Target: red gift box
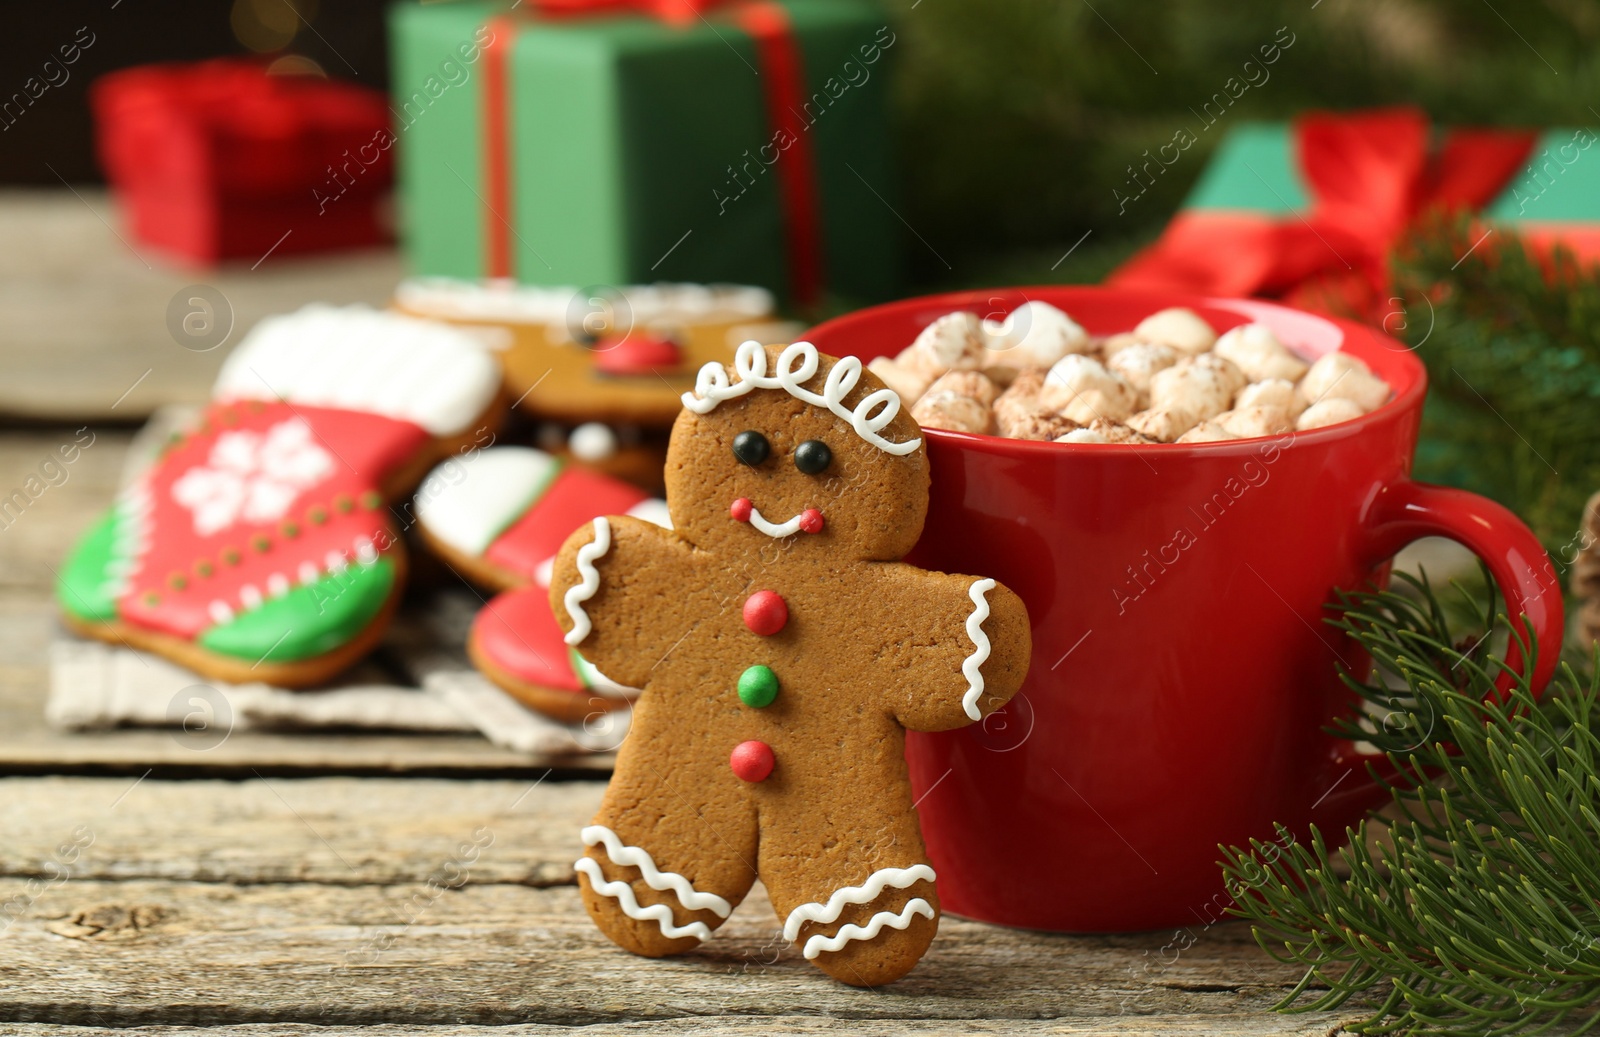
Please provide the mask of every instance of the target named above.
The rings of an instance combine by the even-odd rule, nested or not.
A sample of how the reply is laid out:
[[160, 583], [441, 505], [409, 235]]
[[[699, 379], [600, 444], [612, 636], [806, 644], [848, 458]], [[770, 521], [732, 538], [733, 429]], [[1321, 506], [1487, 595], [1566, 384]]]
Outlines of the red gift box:
[[278, 255], [377, 245], [392, 237], [382, 207], [392, 183], [393, 135], [384, 93], [315, 76], [270, 74], [264, 65], [252, 61], [221, 59], [197, 63], [141, 66], [103, 76], [92, 85], [91, 96], [100, 161], [134, 235], [145, 244], [202, 265], [236, 257], [259, 261], [269, 250]]

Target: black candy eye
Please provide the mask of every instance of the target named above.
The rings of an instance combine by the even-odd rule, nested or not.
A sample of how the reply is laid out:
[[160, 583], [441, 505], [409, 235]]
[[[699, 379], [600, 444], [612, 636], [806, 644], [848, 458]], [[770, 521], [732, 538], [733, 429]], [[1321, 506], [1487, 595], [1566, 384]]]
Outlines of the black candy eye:
[[752, 467], [760, 465], [769, 457], [771, 450], [770, 444], [766, 437], [758, 431], [747, 430], [738, 434], [733, 441], [732, 450], [736, 458], [741, 462]]
[[795, 465], [803, 474], [814, 475], [822, 474], [830, 465], [832, 460], [831, 449], [821, 440], [807, 440], [796, 447], [793, 455]]

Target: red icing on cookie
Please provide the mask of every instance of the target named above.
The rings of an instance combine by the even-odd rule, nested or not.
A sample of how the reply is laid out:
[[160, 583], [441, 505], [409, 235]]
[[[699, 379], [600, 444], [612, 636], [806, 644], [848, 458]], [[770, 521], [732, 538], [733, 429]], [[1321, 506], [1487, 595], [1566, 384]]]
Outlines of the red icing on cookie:
[[648, 498], [647, 494], [631, 485], [591, 470], [569, 465], [563, 466], [538, 500], [487, 548], [483, 558], [498, 568], [532, 579], [538, 567], [557, 553], [568, 532], [600, 515], [621, 515]]
[[474, 621], [472, 635], [479, 651], [497, 667], [524, 682], [542, 687], [579, 692], [585, 688], [571, 666], [568, 648], [550, 607], [548, 594], [543, 588], [529, 587], [503, 592], [481, 610]]
[[770, 590], [760, 590], [750, 595], [745, 602], [743, 608], [743, 619], [748, 628], [759, 635], [766, 636], [774, 635], [783, 629], [787, 622], [788, 612], [786, 603], [780, 595]]
[[594, 365], [599, 372], [610, 375], [630, 375], [651, 374], [660, 369], [674, 369], [682, 364], [683, 351], [677, 344], [667, 339], [632, 334], [620, 340], [603, 341], [595, 348]]
[[770, 776], [775, 766], [775, 756], [770, 746], [760, 740], [749, 740], [736, 745], [730, 757], [730, 767], [740, 780], [751, 783], [761, 782]]
[[175, 444], [142, 480], [150, 505], [141, 522], [147, 544], [119, 602], [120, 615], [138, 626], [190, 639], [290, 587], [321, 578], [338, 558], [350, 562], [361, 553], [370, 558], [395, 542], [386, 505], [376, 490], [386, 475], [415, 454], [429, 436], [420, 426], [376, 415], [274, 402], [214, 404], [205, 411], [199, 431]]

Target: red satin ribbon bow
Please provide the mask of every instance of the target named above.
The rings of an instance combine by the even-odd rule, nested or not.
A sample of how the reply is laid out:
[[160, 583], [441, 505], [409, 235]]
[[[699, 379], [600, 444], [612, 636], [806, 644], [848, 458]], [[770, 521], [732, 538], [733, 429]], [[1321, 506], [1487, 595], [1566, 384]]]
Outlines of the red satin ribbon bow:
[[1343, 115], [1316, 112], [1294, 124], [1296, 156], [1311, 199], [1310, 211], [1287, 217], [1245, 211], [1181, 210], [1157, 242], [1115, 271], [1106, 282], [1117, 287], [1225, 295], [1282, 297], [1297, 304], [1374, 313], [1389, 294], [1388, 256], [1404, 232], [1422, 215], [1437, 209], [1475, 211], [1496, 197], [1530, 154], [1536, 135], [1527, 131], [1451, 130], [1431, 152], [1428, 117], [1416, 108], [1394, 108]]
[[532, 6], [539, 14], [550, 17], [587, 17], [615, 13], [644, 15], [671, 24], [681, 26], [698, 20], [706, 13], [725, 5], [730, 0], [535, 0]]

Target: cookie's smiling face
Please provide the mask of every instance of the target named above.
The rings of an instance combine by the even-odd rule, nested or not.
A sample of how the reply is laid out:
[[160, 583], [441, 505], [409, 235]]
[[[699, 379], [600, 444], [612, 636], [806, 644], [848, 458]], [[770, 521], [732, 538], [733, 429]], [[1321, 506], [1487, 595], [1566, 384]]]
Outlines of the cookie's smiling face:
[[[838, 552], [842, 560], [883, 560], [901, 557], [916, 543], [926, 514], [928, 487], [926, 456], [920, 447], [898, 454], [879, 444], [905, 444], [920, 438], [917, 426], [903, 412], [864, 436], [849, 415], [883, 385], [866, 371], [833, 409], [799, 398], [783, 388], [756, 388], [723, 400], [701, 415], [687, 408], [674, 425], [666, 472], [667, 498], [675, 528], [691, 543], [706, 549], [767, 553], [776, 544], [788, 550]], [[809, 394], [823, 395], [834, 360], [820, 355], [815, 375], [797, 384]], [[779, 348], [767, 348], [768, 370], [778, 370]]]

